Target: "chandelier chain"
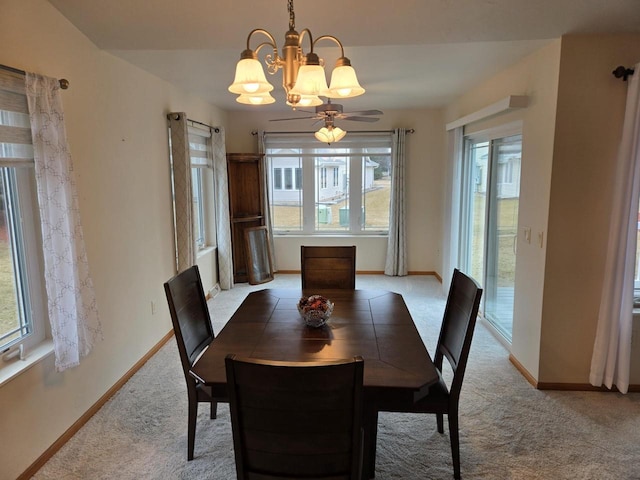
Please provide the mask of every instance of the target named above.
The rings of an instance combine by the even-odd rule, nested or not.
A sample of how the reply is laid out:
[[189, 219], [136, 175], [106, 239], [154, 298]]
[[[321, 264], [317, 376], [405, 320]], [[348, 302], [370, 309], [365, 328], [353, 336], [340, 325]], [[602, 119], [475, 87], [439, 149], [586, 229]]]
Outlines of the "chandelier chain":
[[295, 30], [295, 16], [293, 4], [293, 0], [288, 0], [289, 23], [289, 30]]

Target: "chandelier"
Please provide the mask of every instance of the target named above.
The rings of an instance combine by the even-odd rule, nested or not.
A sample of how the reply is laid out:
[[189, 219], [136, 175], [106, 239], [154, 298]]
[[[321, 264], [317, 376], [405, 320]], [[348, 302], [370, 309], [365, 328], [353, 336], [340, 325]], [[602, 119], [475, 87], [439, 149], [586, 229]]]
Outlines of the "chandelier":
[[[248, 36], [246, 49], [241, 53], [241, 57], [236, 67], [235, 78], [227, 90], [238, 95], [236, 102], [253, 105], [273, 104], [275, 100], [270, 93], [274, 87], [267, 80], [262, 66], [258, 59], [258, 52], [265, 47], [271, 47], [272, 53], [266, 55], [265, 62], [269, 74], [275, 74], [278, 70], [283, 69], [282, 83], [286, 94], [286, 103], [294, 108], [319, 105], [323, 103], [319, 96], [331, 98], [348, 98], [363, 94], [365, 90], [359, 84], [354, 70], [349, 59], [345, 57], [342, 43], [335, 36], [323, 35], [314, 40], [309, 29], [305, 29], [299, 34], [295, 29], [295, 15], [292, 0], [288, 0], [289, 28], [285, 35], [285, 42], [280, 56], [274, 36], [264, 29], [253, 29]], [[340, 47], [341, 55], [337, 60], [332, 72], [330, 85], [327, 85], [324, 69], [324, 62], [314, 51], [314, 46], [322, 40], [331, 40]], [[251, 38], [257, 34], [263, 34], [268, 38], [253, 50], [250, 47]], [[302, 46], [305, 35], [309, 38], [310, 50], [305, 55]]]

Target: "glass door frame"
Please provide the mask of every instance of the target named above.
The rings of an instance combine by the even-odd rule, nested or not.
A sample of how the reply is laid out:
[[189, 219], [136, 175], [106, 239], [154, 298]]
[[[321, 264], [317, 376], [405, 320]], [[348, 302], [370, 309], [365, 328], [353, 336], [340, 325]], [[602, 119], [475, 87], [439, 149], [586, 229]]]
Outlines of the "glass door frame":
[[488, 295], [487, 273], [488, 257], [492, 248], [495, 254], [497, 247], [497, 233], [491, 228], [490, 221], [497, 222], [495, 215], [492, 215], [490, 202], [496, 201], [492, 196], [496, 187], [497, 168], [494, 159], [494, 141], [517, 135], [522, 136], [522, 121], [517, 121], [494, 128], [463, 134], [461, 177], [461, 198], [460, 209], [458, 257], [461, 268], [467, 273], [471, 272], [471, 249], [468, 241], [472, 233], [472, 212], [471, 212], [473, 189], [469, 188], [472, 184], [473, 167], [470, 160], [470, 150], [469, 146], [473, 143], [488, 143], [487, 147], [486, 200], [483, 217], [485, 232], [483, 249], [482, 278], [476, 279], [485, 291], [480, 306], [480, 313], [488, 322], [494, 330], [510, 344], [512, 336], [497, 324], [486, 317], [486, 306]]

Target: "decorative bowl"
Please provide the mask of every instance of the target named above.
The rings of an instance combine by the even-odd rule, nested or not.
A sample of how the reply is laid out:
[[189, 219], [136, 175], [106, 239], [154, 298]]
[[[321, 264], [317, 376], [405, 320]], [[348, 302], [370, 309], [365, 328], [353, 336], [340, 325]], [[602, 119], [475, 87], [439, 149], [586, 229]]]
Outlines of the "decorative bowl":
[[312, 295], [308, 297], [302, 297], [299, 301], [297, 305], [298, 310], [302, 318], [307, 326], [315, 328], [319, 328], [326, 324], [332, 313], [335, 304], [328, 299], [320, 295]]

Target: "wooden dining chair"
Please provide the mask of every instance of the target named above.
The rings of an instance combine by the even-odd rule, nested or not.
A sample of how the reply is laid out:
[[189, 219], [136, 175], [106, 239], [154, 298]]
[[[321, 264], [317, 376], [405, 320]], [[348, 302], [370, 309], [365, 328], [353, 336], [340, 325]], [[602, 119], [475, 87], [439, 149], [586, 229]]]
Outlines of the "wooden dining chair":
[[237, 476], [238, 480], [312, 479], [317, 480], [360, 480], [362, 464], [362, 438], [363, 361], [361, 357], [345, 360], [314, 362], [280, 362], [238, 357], [230, 354], [225, 360]]
[[227, 400], [215, 398], [209, 387], [197, 381], [189, 372], [195, 361], [203, 350], [213, 341], [215, 337], [198, 267], [192, 266], [164, 283], [164, 287], [170, 312], [182, 366], [187, 386], [188, 400], [188, 460], [193, 460], [198, 402], [205, 402], [210, 404], [210, 418], [215, 420], [217, 411], [217, 402]]
[[[443, 415], [447, 415], [449, 429], [454, 475], [454, 479], [460, 479], [459, 431], [458, 418], [458, 410], [460, 394], [482, 294], [482, 290], [472, 278], [455, 269], [447, 300], [439, 337], [435, 352], [434, 363], [440, 374], [438, 383], [430, 387], [428, 395], [413, 405], [409, 412], [436, 414], [437, 431], [444, 434], [443, 421]], [[443, 358], [448, 359], [453, 375], [449, 389], [442, 376]]]
[[303, 289], [317, 288], [338, 289], [355, 289], [356, 263], [356, 246], [306, 246], [302, 245], [301, 250], [301, 273]]

